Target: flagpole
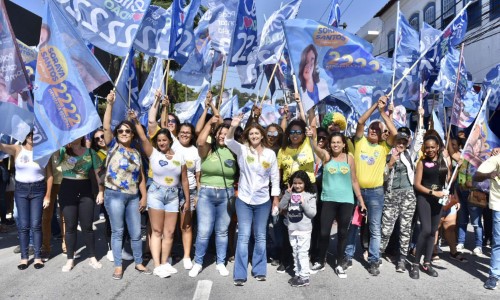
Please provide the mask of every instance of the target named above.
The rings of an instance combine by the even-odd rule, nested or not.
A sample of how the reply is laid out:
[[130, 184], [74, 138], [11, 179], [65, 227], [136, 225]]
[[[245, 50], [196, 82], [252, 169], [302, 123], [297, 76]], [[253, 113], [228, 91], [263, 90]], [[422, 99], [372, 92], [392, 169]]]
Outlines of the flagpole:
[[[458, 171], [459, 164], [458, 163], [455, 167], [449, 182], [447, 183], [447, 187], [446, 187], [449, 191], [450, 185], [451, 187], [452, 180], [455, 176], [457, 171]], [[485, 107], [488, 101], [491, 91], [492, 90], [488, 89], [486, 97], [479, 111], [479, 113], [481, 113]], [[465, 149], [467, 145], [470, 142], [471, 134], [469, 134], [463, 149]], [[472, 130], [474, 129], [477, 124], [479, 117], [477, 117], [472, 128]], [[464, 156], [464, 151], [462, 151], [460, 157], [461, 160]], [[484, 118], [483, 121], [483, 122], [487, 122]]]
[[227, 58], [224, 54], [223, 59], [223, 67], [221, 81], [221, 87], [219, 97], [217, 103], [217, 109], [219, 109], [222, 103], [222, 95], [223, 95], [226, 78], [227, 73], [228, 69], [227, 60]]
[[[458, 67], [456, 78], [454, 95], [453, 99], [452, 110], [452, 117], [451, 119], [453, 119], [453, 115], [454, 107], [456, 103], [457, 100], [458, 84], [460, 80], [460, 70], [462, 67], [463, 57], [464, 43], [462, 43], [460, 53], [460, 55]], [[445, 150], [448, 143], [449, 138], [450, 138], [452, 123], [450, 119], [450, 123], [448, 126], [448, 129], [445, 144]]]
[[443, 105], [444, 117], [443, 115], [444, 120], [445, 128], [447, 128], [447, 114], [446, 107], [444, 107], [444, 99], [445, 95], [444, 91], [442, 92], [443, 96]]
[[[260, 107], [262, 107], [263, 103], [263, 102], [270, 87], [271, 82], [273, 82], [275, 73], [277, 68], [279, 64], [279, 60], [275, 65], [272, 72], [266, 88], [263, 95], [261, 100]], [[281, 60], [281, 55], [280, 58]], [[272, 99], [272, 94], [271, 97]]]
[[260, 97], [260, 93], [261, 87], [263, 82], [264, 74], [262, 74], [261, 79], [260, 81], [257, 95], [257, 99], [254, 101], [257, 102]]
[[[123, 74], [125, 67], [128, 61], [130, 54], [130, 50], [125, 57], [124, 61], [123, 59], [122, 61], [122, 65], [120, 69], [119, 73], [114, 83], [113, 84], [113, 91], [119, 94], [120, 98], [124, 100], [122, 101], [126, 101], [125, 99], [116, 88], [116, 86], [118, 83], [120, 79]], [[130, 103], [128, 103], [128, 108], [130, 108]]]
[[[396, 24], [395, 43], [395, 47], [393, 55], [393, 65], [392, 84], [392, 88], [394, 88], [396, 70], [397, 66], [397, 61], [396, 61], [398, 49], [397, 37], [398, 37], [400, 33], [399, 34], [400, 28], [399, 28], [400, 8], [400, 3], [401, 2], [397, 1], [397, 13]], [[395, 95], [391, 94], [390, 101], [393, 106], [394, 104], [394, 96]]]
[[130, 110], [131, 102], [131, 81], [133, 80], [129, 79], [128, 84], [128, 107]]
[[162, 81], [165, 80], [165, 95], [168, 95], [168, 82], [170, 67], [170, 59], [168, 59], [166, 69], [163, 75]]
[[[417, 65], [420, 61], [427, 53], [437, 42], [443, 35], [446, 30], [455, 21], [456, 17], [455, 17], [445, 29], [441, 33], [434, 41], [429, 48], [426, 49], [414, 63], [407, 71], [403, 72], [403, 77], [395, 84], [391, 90], [386, 96], [389, 97], [393, 94], [395, 90], [401, 83], [405, 78]], [[470, 1], [462, 8], [461, 12], [466, 10], [469, 5], [475, 1]], [[459, 16], [460, 14], [456, 15]]]

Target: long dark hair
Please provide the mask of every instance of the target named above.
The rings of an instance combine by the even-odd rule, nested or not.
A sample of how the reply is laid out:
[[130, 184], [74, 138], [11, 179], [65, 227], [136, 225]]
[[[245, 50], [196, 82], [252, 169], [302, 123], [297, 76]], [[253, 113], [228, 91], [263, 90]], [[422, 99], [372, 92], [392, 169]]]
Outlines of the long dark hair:
[[303, 72], [308, 62], [307, 61], [307, 54], [312, 51], [315, 56], [314, 62], [314, 66], [312, 76], [314, 83], [318, 83], [320, 81], [319, 74], [319, 73], [316, 66], [317, 66], [318, 53], [314, 45], [310, 44], [302, 51], [300, 64], [299, 65], [299, 78], [301, 87], [304, 92], [307, 89], [305, 79], [303, 76]]
[[197, 138], [195, 132], [195, 128], [191, 123], [185, 122], [183, 123], [182, 123], [178, 129], [178, 133], [177, 131], [178, 137], [180, 133], [182, 127], [187, 127], [190, 129], [191, 133], [191, 137], [189, 142], [189, 146], [191, 146], [195, 145], [196, 139]]
[[101, 128], [97, 128], [91, 135], [92, 139], [91, 140], [91, 147], [94, 151], [98, 152], [100, 149], [99, 145], [98, 144], [95, 139], [95, 134], [99, 132], [102, 132], [104, 135], [104, 130]]
[[316, 193], [313, 185], [308, 175], [305, 171], [301, 170], [298, 170], [291, 175], [288, 181], [289, 186], [292, 187], [292, 191], [293, 189], [293, 180], [296, 178], [301, 179], [304, 183], [304, 191], [308, 193], [312, 194]]
[[285, 131], [283, 138], [282, 148], [283, 150], [290, 146], [290, 132], [292, 127], [295, 126], [299, 126], [305, 136], [306, 124], [303, 120], [299, 119], [295, 119], [289, 123]]
[[248, 143], [249, 132], [250, 130], [255, 128], [256, 129], [260, 132], [263, 138], [261, 142], [263, 147], [270, 149], [269, 141], [268, 141], [266, 132], [264, 128], [262, 126], [255, 122], [252, 122], [243, 132], [241, 138], [242, 136], [242, 140], [246, 143]]
[[[69, 144], [65, 146], [65, 150], [67, 155], [72, 156], [78, 156], [73, 150], [70, 144]], [[83, 147], [85, 147], [85, 137], [80, 137], [80, 145]]]
[[[113, 134], [116, 139], [118, 135], [118, 134], [117, 130], [123, 125], [125, 125], [129, 127], [133, 135], [131, 142], [131, 146], [135, 141], [137, 143], [138, 134], [137, 133], [135, 126], [131, 121], [127, 120], [123, 120], [117, 125], [113, 131]], [[118, 142], [119, 142], [117, 138], [116, 140]]]
[[161, 128], [161, 129], [157, 131], [155, 135], [151, 138], [153, 146], [154, 147], [157, 149], [158, 149], [157, 142], [158, 136], [161, 134], [166, 135], [170, 142], [168, 147], [172, 147], [173, 141], [171, 132], [166, 128]]
[[331, 158], [333, 158], [333, 152], [331, 148], [331, 142], [334, 137], [341, 137], [343, 144], [344, 142], [344, 147], [341, 152], [346, 154], [348, 153], [347, 144], [347, 140], [344, 134], [343, 134], [339, 132], [333, 132], [328, 138], [328, 142], [326, 145], [326, 149], [330, 155]]
[[220, 131], [224, 128], [228, 129], [229, 131], [230, 125], [223, 123], [222, 123], [217, 126], [216, 126], [214, 131], [212, 132], [211, 137], [212, 141], [211, 142], [211, 146], [212, 152], [216, 151], [217, 147], [218, 149], [217, 140], [217, 136]]
[[[438, 154], [437, 162], [439, 166], [439, 182], [443, 184], [443, 186], [446, 182], [446, 178], [448, 174], [448, 167], [445, 159], [443, 153], [444, 148], [440, 145], [440, 138], [437, 136], [431, 135], [429, 135], [424, 138], [423, 144], [425, 148], [425, 143], [430, 140], [434, 141], [438, 146], [439, 147]], [[425, 154], [425, 150], [423, 160], [427, 161], [431, 161], [430, 160]]]

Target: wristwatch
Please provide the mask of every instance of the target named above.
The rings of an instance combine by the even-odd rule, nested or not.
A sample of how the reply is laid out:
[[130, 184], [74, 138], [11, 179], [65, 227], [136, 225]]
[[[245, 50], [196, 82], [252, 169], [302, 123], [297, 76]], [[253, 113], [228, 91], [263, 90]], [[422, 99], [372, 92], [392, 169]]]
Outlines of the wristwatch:
[[428, 194], [431, 195], [433, 195], [433, 190], [431, 190], [433, 189], [429, 190]]

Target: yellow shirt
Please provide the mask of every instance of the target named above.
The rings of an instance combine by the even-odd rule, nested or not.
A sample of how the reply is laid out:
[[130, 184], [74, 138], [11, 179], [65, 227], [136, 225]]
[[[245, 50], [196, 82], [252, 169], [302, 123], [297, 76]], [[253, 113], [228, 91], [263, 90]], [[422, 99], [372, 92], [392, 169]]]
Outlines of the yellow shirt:
[[278, 167], [282, 170], [283, 178], [283, 182], [286, 186], [288, 184], [288, 180], [293, 173], [299, 170], [305, 171], [308, 175], [312, 183], [314, 183], [316, 179], [314, 173], [314, 157], [310, 142], [309, 137], [306, 137], [301, 145], [296, 149], [288, 148], [279, 150], [277, 158], [278, 162]]
[[378, 144], [370, 144], [364, 135], [362, 138], [355, 140], [355, 154], [354, 156], [355, 160], [357, 177], [361, 188], [374, 188], [383, 186], [384, 170], [386, 163], [386, 155], [390, 152], [391, 148], [384, 140]]

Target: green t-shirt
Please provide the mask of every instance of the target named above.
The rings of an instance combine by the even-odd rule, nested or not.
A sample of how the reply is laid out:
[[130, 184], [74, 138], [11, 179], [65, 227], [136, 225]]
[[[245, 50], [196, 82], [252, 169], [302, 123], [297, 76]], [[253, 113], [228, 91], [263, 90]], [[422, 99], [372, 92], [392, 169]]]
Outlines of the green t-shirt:
[[[226, 147], [222, 147], [224, 148], [219, 148], [215, 151], [210, 153], [206, 158], [202, 160], [201, 167], [201, 176], [200, 181], [201, 185], [204, 185], [212, 187], [225, 187], [223, 175], [224, 174], [226, 183], [229, 188], [233, 187], [234, 180], [237, 170], [237, 163], [235, 158], [231, 151]], [[221, 161], [222, 159], [223, 171], [221, 168]]]
[[85, 179], [89, 179], [89, 172], [94, 170], [98, 170], [102, 165], [102, 161], [94, 150], [90, 149], [86, 150], [83, 155], [79, 156], [72, 156], [66, 153], [66, 148], [60, 148], [60, 154], [58, 163], [62, 170], [62, 175], [64, 178]]

